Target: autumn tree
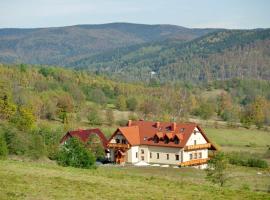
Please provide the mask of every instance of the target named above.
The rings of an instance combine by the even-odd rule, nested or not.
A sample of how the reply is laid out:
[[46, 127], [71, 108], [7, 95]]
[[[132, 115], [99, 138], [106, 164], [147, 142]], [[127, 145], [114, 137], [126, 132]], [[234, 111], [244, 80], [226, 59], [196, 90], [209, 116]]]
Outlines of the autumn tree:
[[16, 110], [16, 105], [12, 103], [9, 99], [7, 95], [2, 96], [4, 97], [0, 97], [0, 119], [7, 119], [7, 120], [9, 119], [15, 114]]
[[16, 125], [16, 127], [20, 130], [25, 131], [31, 129], [33, 127], [36, 120], [33, 114], [32, 110], [26, 107], [20, 106], [22, 107], [19, 107], [16, 114], [11, 118], [11, 122]]

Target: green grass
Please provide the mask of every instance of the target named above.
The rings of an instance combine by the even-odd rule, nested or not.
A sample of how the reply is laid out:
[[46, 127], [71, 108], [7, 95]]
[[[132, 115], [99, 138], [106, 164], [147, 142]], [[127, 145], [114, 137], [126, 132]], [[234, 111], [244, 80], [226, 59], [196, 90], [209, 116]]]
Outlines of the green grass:
[[205, 131], [210, 140], [219, 145], [223, 151], [247, 151], [253, 153], [264, 154], [267, 150], [269, 148], [270, 142], [269, 144], [270, 138], [270, 133], [265, 131], [255, 130], [250, 130], [242, 128], [234, 129], [222, 129], [208, 128], [204, 128]]
[[[238, 179], [234, 178], [230, 181], [226, 187], [222, 188], [213, 185], [205, 181], [204, 176], [204, 171], [190, 168], [175, 169], [171, 168], [145, 168], [123, 167], [100, 167], [95, 170], [91, 170], [61, 167], [54, 164], [44, 163], [25, 162], [6, 160], [8, 161], [0, 161], [0, 199], [270, 199], [270, 194], [265, 192], [251, 191], [252, 189], [259, 190], [264, 190], [269, 187], [270, 177], [264, 175], [258, 176], [255, 169], [247, 168], [235, 168], [231, 171], [230, 175], [237, 175]], [[251, 182], [259, 183], [254, 189]], [[247, 177], [243, 181], [242, 176]]]

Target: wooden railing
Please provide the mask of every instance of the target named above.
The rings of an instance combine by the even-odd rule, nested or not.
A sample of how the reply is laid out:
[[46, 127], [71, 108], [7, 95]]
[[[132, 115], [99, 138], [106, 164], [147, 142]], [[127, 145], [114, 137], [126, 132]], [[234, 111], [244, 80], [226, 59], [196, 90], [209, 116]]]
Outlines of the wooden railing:
[[108, 146], [110, 148], [125, 148], [126, 149], [130, 148], [130, 145], [128, 144], [114, 143], [109, 143]]
[[184, 149], [185, 151], [189, 151], [203, 149], [210, 148], [211, 147], [211, 143], [205, 143], [207, 144], [203, 144], [191, 145], [185, 146]]
[[208, 158], [204, 158], [206, 159], [196, 159], [180, 163], [180, 165], [181, 167], [188, 166], [198, 165], [208, 163], [206, 162], [210, 159]]

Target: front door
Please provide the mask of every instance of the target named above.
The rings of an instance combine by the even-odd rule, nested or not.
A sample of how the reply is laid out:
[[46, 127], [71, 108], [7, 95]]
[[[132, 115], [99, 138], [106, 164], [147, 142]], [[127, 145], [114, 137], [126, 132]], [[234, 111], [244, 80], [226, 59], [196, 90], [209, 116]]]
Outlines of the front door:
[[120, 164], [124, 162], [125, 160], [125, 153], [124, 152], [120, 150], [116, 150], [116, 154], [115, 152], [116, 158], [115, 156], [116, 159], [115, 160], [117, 164]]

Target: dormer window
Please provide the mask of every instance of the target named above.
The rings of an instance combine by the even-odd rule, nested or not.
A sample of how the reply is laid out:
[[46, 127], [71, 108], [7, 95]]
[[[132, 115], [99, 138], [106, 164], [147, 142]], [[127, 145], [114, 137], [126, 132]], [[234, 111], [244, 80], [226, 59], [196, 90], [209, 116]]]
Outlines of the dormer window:
[[174, 139], [174, 143], [177, 144], [179, 144], [180, 141], [179, 140], [176, 136]]
[[167, 144], [169, 143], [169, 139], [166, 135], [166, 137], [164, 137], [164, 143]]
[[159, 141], [159, 139], [157, 135], [155, 135], [153, 139], [154, 143], [158, 143]]

